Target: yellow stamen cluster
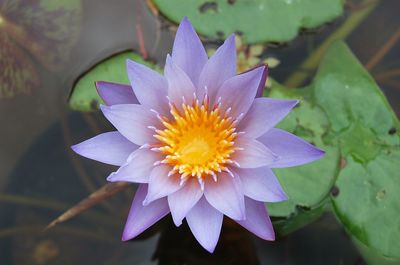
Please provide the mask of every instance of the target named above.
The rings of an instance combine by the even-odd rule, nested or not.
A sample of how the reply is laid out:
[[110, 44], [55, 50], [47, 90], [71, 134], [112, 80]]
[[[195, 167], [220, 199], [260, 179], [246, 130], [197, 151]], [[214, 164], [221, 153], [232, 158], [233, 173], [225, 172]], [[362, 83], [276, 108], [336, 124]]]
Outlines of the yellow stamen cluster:
[[223, 171], [230, 172], [226, 165], [234, 162], [230, 158], [233, 153], [240, 148], [235, 147], [235, 139], [238, 135], [235, 128], [237, 121], [229, 117], [229, 109], [221, 114], [221, 105], [216, 105], [210, 110], [206, 99], [203, 103], [201, 106], [197, 100], [190, 105], [184, 103], [179, 111], [174, 105], [170, 105], [170, 111], [174, 119], [170, 120], [164, 117], [160, 117], [161, 122], [166, 128], [162, 130], [156, 130], [154, 137], [161, 142], [160, 147], [156, 148], [159, 152], [165, 155], [165, 159], [160, 162], [170, 165], [172, 169], [168, 175], [179, 173], [183, 182], [189, 177], [197, 177], [201, 184], [206, 176], [210, 176], [217, 180], [216, 173]]

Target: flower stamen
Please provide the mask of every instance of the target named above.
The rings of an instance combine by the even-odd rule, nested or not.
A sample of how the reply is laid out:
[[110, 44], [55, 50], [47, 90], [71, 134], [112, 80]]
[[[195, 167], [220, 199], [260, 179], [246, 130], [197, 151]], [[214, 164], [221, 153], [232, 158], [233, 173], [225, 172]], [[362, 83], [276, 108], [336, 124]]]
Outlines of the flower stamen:
[[168, 175], [177, 174], [181, 174], [181, 183], [183, 183], [190, 177], [194, 177], [198, 179], [200, 186], [204, 186], [204, 180], [206, 176], [210, 176], [215, 181], [217, 181], [217, 173], [224, 171], [232, 175], [226, 165], [236, 163], [231, 158], [232, 154], [241, 148], [235, 146], [235, 141], [238, 135], [236, 129], [237, 119], [233, 119], [230, 115], [231, 107], [225, 111], [221, 111], [221, 99], [210, 111], [208, 97], [206, 94], [201, 105], [197, 99], [193, 100], [191, 105], [183, 103], [179, 110], [174, 104], [170, 103], [170, 112], [172, 116], [171, 120], [165, 117], [158, 115], [159, 119], [165, 128], [156, 130], [155, 138], [160, 141], [160, 147], [156, 148], [158, 152], [164, 154], [165, 156], [161, 163], [170, 165], [172, 168]]

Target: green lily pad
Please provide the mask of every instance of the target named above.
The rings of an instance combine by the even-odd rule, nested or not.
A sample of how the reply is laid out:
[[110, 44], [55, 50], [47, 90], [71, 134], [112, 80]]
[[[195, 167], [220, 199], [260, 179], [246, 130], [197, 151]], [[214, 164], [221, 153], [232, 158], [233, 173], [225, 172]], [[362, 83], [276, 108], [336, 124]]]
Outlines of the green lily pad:
[[332, 131], [326, 137], [327, 142], [337, 139], [341, 148], [341, 155], [346, 162], [338, 177], [336, 184], [339, 190], [338, 196], [332, 198], [335, 213], [348, 232], [365, 247], [371, 249], [375, 258], [370, 260], [370, 264], [382, 264], [374, 261], [379, 259], [396, 260], [400, 264], [400, 202], [400, 149], [399, 122], [380, 89], [368, 73], [357, 60], [345, 44], [338, 42], [329, 49], [322, 62], [314, 82], [314, 97], [316, 102], [325, 112], [331, 125]]
[[323, 136], [329, 132], [330, 128], [329, 122], [327, 117], [323, 110], [318, 106], [312, 103], [311, 95], [313, 87], [298, 89], [289, 89], [284, 87], [273, 81], [269, 97], [281, 98], [300, 99], [300, 103], [278, 126], [278, 127], [293, 133], [326, 151], [326, 155], [322, 159], [306, 165], [289, 168], [273, 169], [285, 191], [289, 197], [288, 201], [277, 203], [270, 203], [267, 205], [270, 215], [278, 218], [274, 223], [275, 227], [280, 235], [285, 235], [317, 219], [324, 211], [328, 196], [333, 185], [339, 169], [340, 152], [337, 145], [328, 145], [322, 140]]
[[393, 259], [395, 258], [400, 262], [400, 198], [400, 180], [399, 176], [400, 168], [400, 150], [396, 149], [381, 151], [379, 155], [373, 160], [366, 164], [357, 162], [351, 155], [346, 157], [347, 163], [346, 167], [341, 171], [336, 184], [339, 190], [339, 194], [333, 201], [335, 213], [346, 228], [348, 232], [365, 246], [380, 254], [381, 256]]
[[268, 204], [271, 216], [275, 217], [274, 224], [279, 234], [286, 234], [316, 219], [322, 212], [320, 206], [327, 208], [326, 197], [334, 184], [336, 193], [331, 198], [334, 212], [346, 230], [358, 244], [362, 254], [369, 253], [365, 258], [371, 264], [387, 264], [400, 263], [400, 202], [400, 151], [399, 122], [383, 94], [374, 81], [343, 42], [336, 42], [328, 50], [311, 85], [301, 89], [288, 89], [274, 82], [269, 96], [281, 98], [301, 98], [301, 103], [279, 126], [313, 143], [328, 152], [325, 158], [305, 166], [292, 168], [275, 170], [282, 185], [290, 199], [281, 203]]
[[129, 82], [126, 70], [126, 60], [130, 59], [151, 68], [159, 71], [159, 69], [156, 65], [144, 60], [141, 56], [131, 51], [123, 52], [112, 56], [98, 63], [79, 78], [73, 87], [69, 102], [70, 107], [74, 110], [83, 111], [91, 111], [96, 110], [103, 101], [99, 96], [96, 89], [95, 84], [96, 81], [106, 81], [125, 84], [129, 84]]
[[231, 33], [236, 32], [242, 35], [243, 41], [249, 44], [267, 42], [286, 42], [295, 38], [299, 30], [304, 28], [308, 29], [317, 27], [336, 18], [342, 14], [343, 10], [343, 0], [252, 0], [254, 1], [238, 0], [231, 1], [223, 0], [216, 0], [212, 1], [200, 0], [152, 0], [161, 13], [174, 22], [179, 23], [183, 16], [188, 16], [197, 31], [205, 36], [213, 38], [225, 38]]

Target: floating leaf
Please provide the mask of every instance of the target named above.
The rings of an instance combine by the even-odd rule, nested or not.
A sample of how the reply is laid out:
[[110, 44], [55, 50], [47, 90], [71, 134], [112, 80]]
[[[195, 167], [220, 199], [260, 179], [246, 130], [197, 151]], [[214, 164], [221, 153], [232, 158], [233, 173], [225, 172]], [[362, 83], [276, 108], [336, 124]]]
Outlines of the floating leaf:
[[31, 60], [33, 57], [49, 70], [54, 71], [60, 70], [70, 58], [70, 53], [78, 39], [80, 34], [82, 17], [82, 6], [80, 0], [0, 0], [0, 51], [1, 55], [0, 60], [0, 64], [8, 71], [0, 73], [0, 98], [5, 97], [10, 97], [20, 93], [28, 93], [39, 85], [39, 77], [34, 68], [35, 62]]
[[270, 96], [280, 98], [301, 99], [300, 104], [280, 123], [278, 127], [293, 133], [314, 144], [326, 151], [326, 155], [322, 159], [306, 165], [289, 168], [275, 169], [274, 171], [285, 191], [289, 195], [289, 200], [284, 202], [267, 204], [271, 216], [280, 218], [275, 223], [279, 234], [284, 235], [289, 233], [303, 226], [319, 217], [323, 212], [325, 202], [333, 185], [338, 171], [340, 155], [339, 148], [335, 145], [330, 146], [325, 144], [322, 138], [329, 130], [329, 123], [326, 115], [321, 108], [311, 103], [312, 100], [311, 95], [312, 87], [301, 89], [287, 89], [273, 81]]
[[72, 90], [72, 94], [69, 100], [69, 105], [73, 110], [86, 111], [91, 111], [97, 109], [102, 100], [99, 96], [96, 89], [95, 84], [96, 81], [104, 81], [129, 84], [129, 82], [126, 70], [126, 60], [130, 59], [144, 65], [156, 70], [159, 70], [156, 65], [144, 60], [141, 56], [133, 52], [129, 51], [114, 55], [104, 60], [97, 64], [77, 80]]
[[[400, 168], [400, 152], [397, 147], [397, 150], [389, 150], [383, 151], [373, 160], [365, 164], [357, 162], [351, 155], [346, 157], [347, 164], [338, 177], [337, 186], [339, 190], [339, 195], [333, 200], [335, 212], [349, 233], [367, 247], [371, 249], [381, 256], [393, 259], [396, 258], [398, 263], [400, 262], [400, 196], [400, 180], [399, 176]], [[381, 265], [381, 263], [370, 263], [373, 264]]]
[[235, 0], [231, 1], [223, 0], [205, 1], [207, 0], [189, 0], [185, 1], [177, 0], [152, 0], [161, 13], [174, 22], [179, 23], [183, 16], [187, 16], [191, 21], [198, 32], [206, 36], [213, 38], [226, 38], [230, 33], [234, 32], [241, 33], [243, 40], [247, 43], [276, 42], [284, 42], [289, 41], [296, 37], [299, 30], [305, 28], [314, 28], [334, 19], [342, 14], [343, 10], [343, 0], [259, 0], [255, 1]]
[[[367, 254], [366, 260], [371, 264], [398, 264], [400, 260], [400, 221], [399, 217], [400, 207], [400, 147], [399, 122], [380, 89], [344, 43], [336, 42], [328, 50], [311, 85], [306, 88], [295, 90], [285, 88], [274, 82], [270, 96], [303, 99], [299, 107], [294, 110], [280, 126], [312, 142], [328, 152], [326, 157], [320, 161], [301, 167], [275, 171], [290, 199], [286, 202], [268, 205], [271, 215], [280, 217], [275, 223], [280, 232], [285, 234], [315, 219], [320, 205], [324, 205], [329, 190], [333, 182], [325, 182], [327, 174], [332, 177], [332, 181], [336, 179], [336, 194], [331, 197], [334, 211], [340, 221], [351, 235], [362, 253]], [[338, 156], [342, 158], [339, 166]], [[319, 199], [320, 203], [313, 205]]]
[[[325, 111], [332, 127], [331, 135], [326, 137], [338, 139], [346, 165], [339, 174], [336, 184], [340, 194], [333, 199], [334, 210], [340, 220], [352, 236], [379, 255], [400, 262], [400, 220], [399, 216], [400, 208], [400, 149], [399, 122], [380, 89], [371, 77], [343, 43], [337, 43], [330, 48], [321, 64], [316, 80], [316, 88], [314, 92], [315, 100]], [[372, 262], [369, 264], [382, 264]]]

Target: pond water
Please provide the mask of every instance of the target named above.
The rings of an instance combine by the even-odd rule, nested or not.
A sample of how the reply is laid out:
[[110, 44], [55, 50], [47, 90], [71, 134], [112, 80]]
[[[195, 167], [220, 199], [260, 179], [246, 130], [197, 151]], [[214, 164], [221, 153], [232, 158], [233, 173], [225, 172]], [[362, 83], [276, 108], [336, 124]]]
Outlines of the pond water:
[[[166, 53], [170, 52], [174, 35], [165, 19], [155, 17], [144, 1], [124, 0], [113, 1], [101, 0], [86, 0], [81, 2], [82, 10], [67, 18], [71, 22], [66, 29], [60, 29], [61, 34], [69, 30], [74, 33], [61, 49], [58, 43], [43, 43], [40, 28], [29, 27], [28, 18], [34, 17], [28, 9], [36, 4], [35, 0], [18, 1], [0, 0], [0, 75], [15, 75], [23, 69], [31, 82], [16, 82], [9, 86], [10, 79], [1, 77], [0, 87], [7, 88], [8, 94], [0, 99], [0, 265], [49, 264], [55, 265], [68, 264], [96, 265], [137, 264], [288, 264], [364, 264], [363, 260], [333, 216], [327, 214], [318, 221], [276, 242], [264, 242], [226, 219], [220, 241], [214, 254], [210, 255], [197, 245], [186, 224], [176, 229], [169, 216], [135, 240], [123, 243], [120, 238], [135, 187], [129, 188], [70, 221], [44, 232], [43, 228], [58, 215], [106, 183], [105, 176], [114, 168], [76, 156], [68, 148], [73, 144], [112, 128], [98, 112], [84, 114], [70, 111], [67, 103], [73, 83], [81, 74], [96, 62], [116, 52], [131, 49], [147, 54], [153, 60], [162, 66]], [[398, 115], [400, 114], [400, 46], [398, 42], [400, 35], [400, 2], [395, 0], [382, 0], [361, 24], [353, 30], [347, 39], [349, 45], [360, 60], [369, 70], [378, 82]], [[375, 1], [354, 1], [347, 4], [345, 16], [312, 32], [305, 32], [293, 41], [284, 45], [268, 47], [265, 56], [271, 56], [280, 60], [281, 64], [270, 71], [271, 76], [283, 83], [319, 45], [338, 29], [350, 14], [357, 12]], [[31, 37], [16, 38], [17, 34], [4, 26], [4, 18], [17, 26], [23, 20]], [[41, 14], [43, 30], [55, 30], [46, 28], [45, 12]], [[42, 44], [43, 50], [32, 49], [32, 42]], [[300, 69], [311, 77], [315, 69]], [[15, 38], [15, 42], [6, 38], [7, 34]], [[18, 12], [13, 9], [13, 5], [19, 5]]]

